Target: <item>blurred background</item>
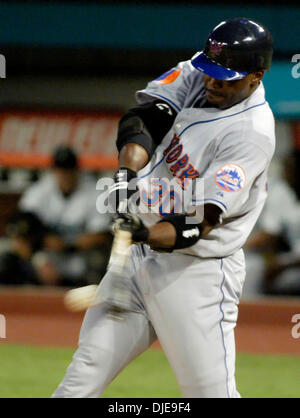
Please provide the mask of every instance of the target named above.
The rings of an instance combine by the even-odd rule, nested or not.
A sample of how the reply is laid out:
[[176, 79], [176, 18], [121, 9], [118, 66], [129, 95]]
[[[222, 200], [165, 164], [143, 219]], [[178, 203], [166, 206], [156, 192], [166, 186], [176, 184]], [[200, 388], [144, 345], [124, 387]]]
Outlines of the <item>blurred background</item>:
[[271, 72], [264, 77], [267, 98], [276, 117], [277, 145], [276, 154], [270, 171], [268, 203], [246, 247], [248, 277], [245, 285], [244, 298], [265, 294], [288, 295], [300, 295], [300, 185], [297, 170], [300, 160], [300, 65], [300, 25], [300, 9], [291, 1], [280, 2], [236, 1], [219, 2], [175, 1], [41, 1], [2, 1], [0, 5], [0, 52], [6, 60], [6, 78], [0, 79], [0, 283], [5, 285], [74, 286], [98, 282], [105, 270], [111, 242], [109, 227], [110, 219], [95, 212], [96, 182], [102, 176], [112, 173], [116, 167], [116, 152], [115, 143], [117, 123], [123, 112], [133, 105], [135, 91], [181, 61], [188, 59], [203, 46], [209, 31], [222, 20], [238, 16], [250, 17], [266, 25], [274, 36], [274, 58]]

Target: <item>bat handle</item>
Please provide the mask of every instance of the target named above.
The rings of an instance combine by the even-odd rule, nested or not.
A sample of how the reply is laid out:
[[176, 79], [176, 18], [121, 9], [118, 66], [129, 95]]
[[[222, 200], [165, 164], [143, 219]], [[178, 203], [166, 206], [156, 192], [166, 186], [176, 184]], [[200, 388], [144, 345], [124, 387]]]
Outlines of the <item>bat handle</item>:
[[131, 297], [131, 292], [127, 282], [128, 278], [126, 277], [125, 268], [126, 263], [130, 254], [130, 247], [132, 243], [132, 234], [128, 231], [118, 229], [115, 234], [110, 259], [108, 265], [109, 270], [112, 274], [111, 280], [114, 280], [114, 286], [111, 294], [107, 301], [111, 306], [109, 315], [116, 319], [124, 319], [124, 312], [132, 310]]
[[111, 254], [108, 265], [109, 269], [119, 274], [121, 274], [123, 270], [127, 260], [130, 255], [130, 247], [132, 243], [132, 234], [128, 231], [119, 230], [116, 231], [112, 247]]
[[[130, 254], [130, 246], [132, 242], [131, 233], [127, 231], [117, 230], [114, 238], [109, 265], [112, 275], [111, 279], [115, 281], [110, 297], [108, 298], [108, 302], [111, 306], [110, 316], [114, 317], [116, 319], [123, 319], [126, 311], [132, 311], [130, 286], [126, 282], [128, 279], [125, 273], [124, 269], [127, 259]], [[96, 305], [102, 302], [102, 297], [97, 292], [97, 285], [91, 285], [71, 290], [65, 295], [65, 303], [68, 309], [72, 311], [79, 311], [87, 309], [91, 306]]]

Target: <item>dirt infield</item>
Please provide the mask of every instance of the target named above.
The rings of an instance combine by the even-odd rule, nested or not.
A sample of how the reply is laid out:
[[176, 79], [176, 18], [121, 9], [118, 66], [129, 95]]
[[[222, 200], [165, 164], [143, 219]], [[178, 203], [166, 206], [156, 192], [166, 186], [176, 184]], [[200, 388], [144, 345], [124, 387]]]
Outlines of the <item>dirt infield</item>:
[[[75, 314], [67, 311], [64, 306], [63, 299], [65, 291], [60, 289], [4, 288], [0, 288], [0, 314], [4, 315], [6, 320], [6, 339], [0, 339], [0, 343], [18, 343], [51, 346], [76, 346], [81, 323], [83, 318], [83, 314]], [[291, 322], [294, 315], [300, 313], [300, 299], [274, 298], [270, 299], [261, 299], [251, 302], [241, 301], [238, 324], [236, 328], [236, 335], [237, 351], [244, 352], [269, 353], [280, 353], [300, 355], [300, 339], [292, 338], [292, 329], [295, 324]]]

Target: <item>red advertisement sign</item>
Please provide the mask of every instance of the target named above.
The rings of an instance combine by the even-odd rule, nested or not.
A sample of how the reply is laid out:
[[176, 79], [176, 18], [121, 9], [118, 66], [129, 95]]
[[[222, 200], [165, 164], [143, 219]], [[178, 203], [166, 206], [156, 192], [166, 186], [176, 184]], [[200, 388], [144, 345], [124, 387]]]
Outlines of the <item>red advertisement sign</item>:
[[115, 144], [118, 122], [121, 115], [116, 113], [80, 112], [45, 112], [9, 111], [0, 114], [0, 166], [15, 166], [33, 168], [41, 168], [46, 167], [50, 164], [53, 151], [57, 146], [65, 144], [70, 146], [77, 152], [82, 169], [115, 169], [117, 165], [117, 150]]

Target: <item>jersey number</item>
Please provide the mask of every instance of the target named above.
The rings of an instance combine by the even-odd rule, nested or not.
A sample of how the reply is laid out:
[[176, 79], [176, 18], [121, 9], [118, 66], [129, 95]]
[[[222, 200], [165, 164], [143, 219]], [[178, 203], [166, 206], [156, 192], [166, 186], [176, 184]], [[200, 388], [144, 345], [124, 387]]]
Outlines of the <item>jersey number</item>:
[[169, 182], [163, 179], [151, 179], [151, 187], [150, 191], [143, 189], [141, 191], [141, 199], [143, 202], [145, 204], [155, 212], [159, 211], [158, 212], [161, 217], [169, 216], [179, 212], [182, 203], [180, 194], [175, 191], [171, 186], [169, 189]]

